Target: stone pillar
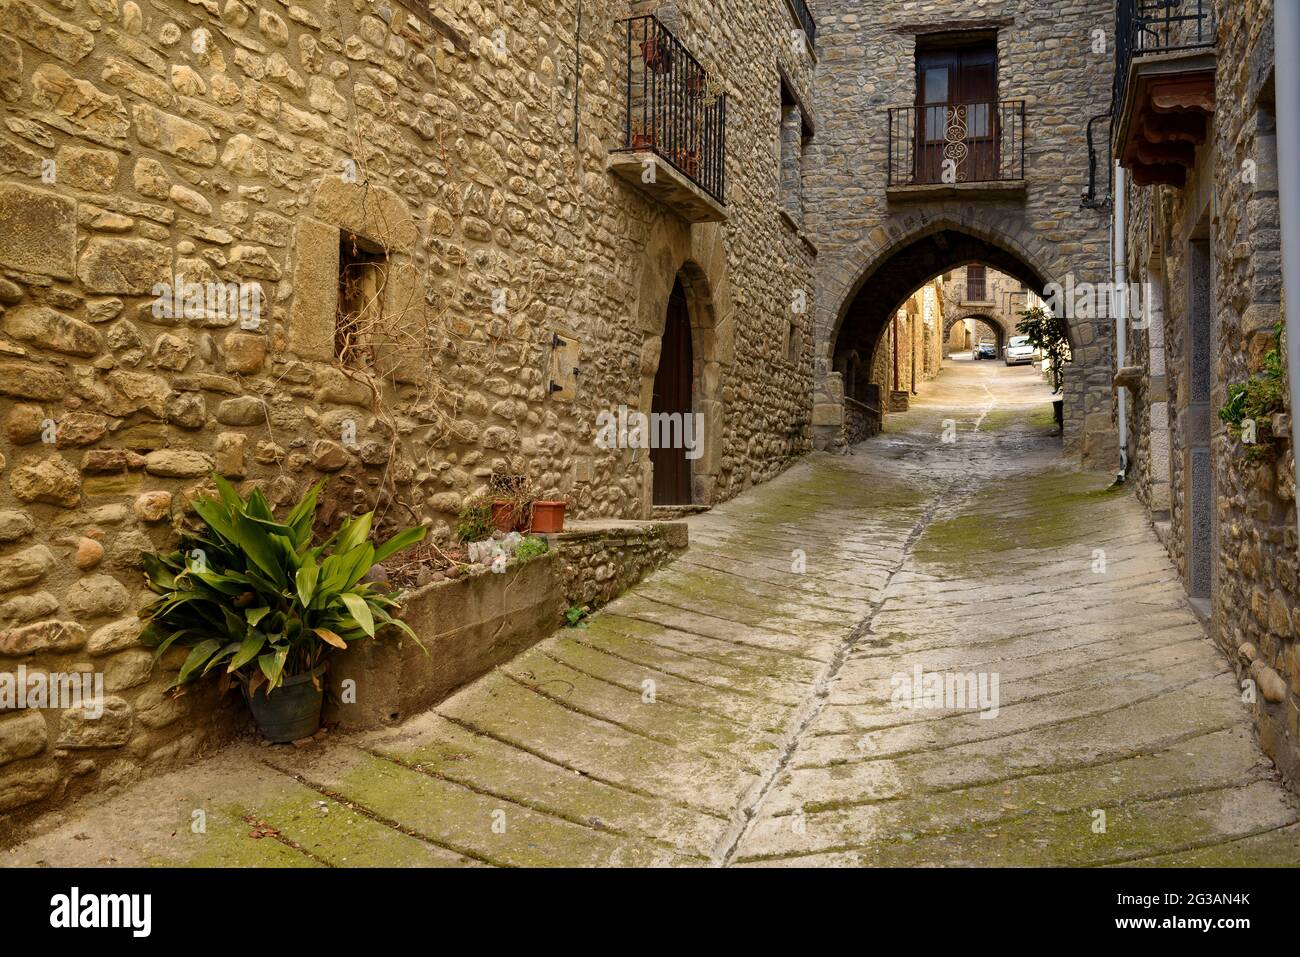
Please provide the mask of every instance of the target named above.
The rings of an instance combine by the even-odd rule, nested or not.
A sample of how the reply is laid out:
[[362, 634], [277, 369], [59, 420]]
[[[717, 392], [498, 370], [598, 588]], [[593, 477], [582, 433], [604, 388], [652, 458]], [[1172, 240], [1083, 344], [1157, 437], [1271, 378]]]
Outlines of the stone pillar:
[[813, 446], [815, 450], [826, 451], [841, 448], [845, 443], [844, 434], [843, 375], [839, 372], [829, 370], [829, 359], [821, 359], [825, 372], [819, 376], [815, 386], [812, 419]]
[[1164, 283], [1158, 276], [1156, 281], [1148, 280], [1146, 285], [1147, 297], [1148, 381], [1146, 398], [1149, 448], [1148, 505], [1156, 521], [1168, 521], [1170, 506], [1170, 444], [1168, 398], [1164, 328]]

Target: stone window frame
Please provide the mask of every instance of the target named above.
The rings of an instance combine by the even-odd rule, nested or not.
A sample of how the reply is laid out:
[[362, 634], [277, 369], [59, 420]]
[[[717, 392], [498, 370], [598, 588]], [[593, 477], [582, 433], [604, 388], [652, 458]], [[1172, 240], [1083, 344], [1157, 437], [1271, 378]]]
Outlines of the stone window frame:
[[811, 141], [815, 133], [815, 124], [810, 111], [787, 70], [778, 62], [776, 67], [778, 80], [779, 101], [777, 144], [777, 204], [783, 219], [796, 233], [803, 230], [804, 213], [802, 182]]
[[[339, 292], [336, 298], [334, 338], [334, 359], [348, 368], [369, 370], [373, 364], [367, 354], [369, 344], [366, 340], [364, 328], [356, 332], [343, 329], [341, 323], [349, 313], [345, 313], [345, 297], [348, 284], [361, 284], [361, 277], [348, 278], [348, 271], [363, 271], [368, 274], [377, 273], [378, 294], [375, 302], [361, 304], [358, 313], [373, 310], [378, 312], [377, 321], [382, 323], [388, 294], [389, 254], [382, 244], [347, 230], [340, 230], [340, 251], [337, 269]], [[347, 349], [341, 347], [340, 339], [352, 339], [350, 345], [356, 352], [352, 355], [346, 355]], [[346, 252], [351, 245], [353, 253]]]
[[[308, 214], [298, 218], [293, 241], [292, 298], [287, 319], [286, 350], [304, 361], [338, 364], [335, 341], [340, 286], [339, 279], [341, 245], [344, 235], [352, 235], [372, 250], [382, 250], [388, 265], [380, 311], [398, 328], [407, 309], [423, 307], [422, 282], [414, 265], [419, 229], [405, 202], [388, 188], [361, 182], [348, 182], [333, 174], [321, 178]], [[419, 382], [423, 357], [389, 343], [374, 343], [372, 361], [365, 367], [352, 366], [352, 370], [396, 382]]]

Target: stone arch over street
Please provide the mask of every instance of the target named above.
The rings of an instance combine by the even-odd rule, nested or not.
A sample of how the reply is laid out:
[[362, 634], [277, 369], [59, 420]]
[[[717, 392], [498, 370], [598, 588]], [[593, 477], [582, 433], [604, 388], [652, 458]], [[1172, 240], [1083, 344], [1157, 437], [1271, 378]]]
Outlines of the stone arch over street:
[[[691, 463], [691, 504], [709, 505], [715, 501], [724, 424], [721, 384], [725, 368], [731, 365], [733, 348], [725, 252], [720, 229], [709, 224], [692, 229], [667, 216], [659, 221], [650, 238], [640, 276], [637, 304], [638, 327], [642, 336], [638, 409], [649, 414], [653, 407], [655, 386], [674, 287], [681, 288], [690, 329], [691, 409], [700, 417], [702, 452]], [[653, 471], [648, 454], [639, 458], [642, 487], [642, 518], [651, 516], [653, 508]]]
[[[954, 213], [950, 207], [909, 213], [903, 221], [911, 225], [905, 231], [896, 222], [871, 232], [861, 243], [847, 251], [837, 263], [823, 265], [817, 296], [817, 339], [820, 376], [817, 401], [821, 408], [814, 434], [817, 448], [834, 448], [843, 443], [842, 416], [835, 415], [830, 408], [842, 404], [843, 387], [836, 360], [852, 350], [865, 357], [873, 354], [894, 312], [916, 288], [947, 271], [969, 264], [984, 264], [1022, 282], [1031, 289], [1044, 290], [1051, 282], [1064, 282], [1074, 265], [1053, 245], [1010, 214], [990, 212], [980, 215], [967, 205]], [[1085, 346], [1096, 341], [1094, 320], [1066, 320], [1075, 361], [1065, 370], [1065, 449], [1085, 452], [1084, 431], [1086, 414], [1104, 403], [1109, 424], [1109, 389], [1088, 401], [1088, 391], [1098, 391], [1098, 381], [1087, 374], [1089, 366], [1105, 358]]]
[[945, 316], [943, 327], [943, 341], [947, 342], [952, 330], [955, 325], [968, 319], [974, 320], [977, 325], [982, 324], [994, 334], [999, 352], [1006, 344], [1008, 339], [1015, 333], [995, 317], [984, 311], [970, 310], [953, 315]]

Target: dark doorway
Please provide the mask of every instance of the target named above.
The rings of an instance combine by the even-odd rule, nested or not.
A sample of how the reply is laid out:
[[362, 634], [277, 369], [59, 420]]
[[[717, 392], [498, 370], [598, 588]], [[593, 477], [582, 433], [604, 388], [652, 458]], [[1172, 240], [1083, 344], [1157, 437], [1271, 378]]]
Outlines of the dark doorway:
[[954, 163], [955, 182], [979, 181], [997, 179], [999, 170], [997, 123], [996, 43], [993, 39], [981, 36], [962, 41], [946, 41], [918, 47], [916, 53], [917, 75], [917, 137], [915, 183], [945, 183], [944, 160], [951, 159]]
[[[683, 441], [685, 418], [691, 414], [693, 402], [693, 357], [690, 324], [685, 294], [679, 282], [675, 282], [667, 307], [667, 316], [653, 390], [651, 432], [656, 437], [670, 436], [677, 440], [671, 443], [655, 442], [655, 446], [668, 444], [676, 447], [651, 447], [650, 458], [653, 467], [652, 500], [654, 505], [684, 505], [692, 502], [690, 461]], [[656, 414], [677, 414], [676, 428], [659, 427]]]

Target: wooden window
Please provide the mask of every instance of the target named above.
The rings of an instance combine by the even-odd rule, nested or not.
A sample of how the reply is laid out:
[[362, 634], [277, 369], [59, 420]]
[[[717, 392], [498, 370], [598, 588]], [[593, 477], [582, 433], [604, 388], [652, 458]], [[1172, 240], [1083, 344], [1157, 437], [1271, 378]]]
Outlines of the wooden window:
[[918, 182], [944, 182], [944, 159], [955, 163], [955, 182], [995, 179], [998, 169], [996, 38], [983, 32], [962, 37], [945, 36], [932, 40], [918, 40], [916, 55], [917, 81], [917, 163], [916, 178]]

